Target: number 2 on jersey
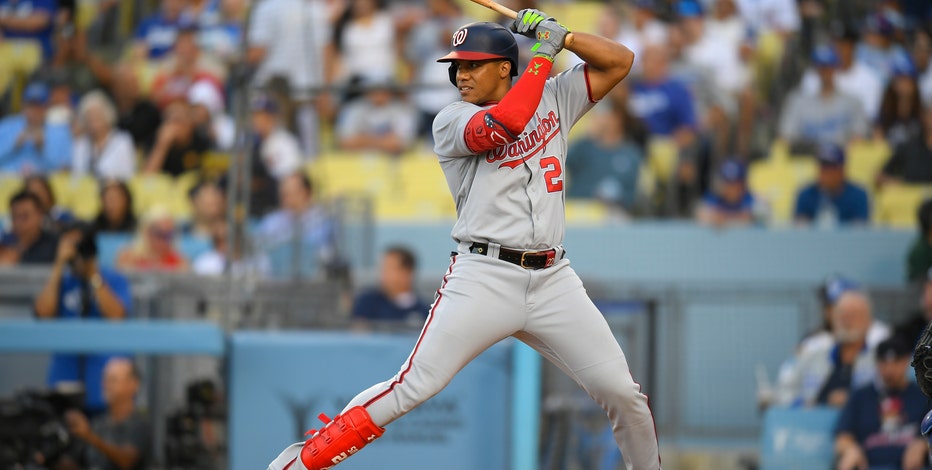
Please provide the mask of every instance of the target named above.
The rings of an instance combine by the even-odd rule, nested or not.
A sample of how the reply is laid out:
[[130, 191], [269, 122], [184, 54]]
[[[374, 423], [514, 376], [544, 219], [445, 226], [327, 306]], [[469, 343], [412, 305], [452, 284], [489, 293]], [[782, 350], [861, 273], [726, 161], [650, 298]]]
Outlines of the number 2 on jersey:
[[551, 156], [540, 159], [540, 167], [545, 170], [544, 177], [548, 192], [559, 192], [563, 190], [563, 182], [561, 178], [562, 172], [562, 168], [559, 159], [555, 156]]

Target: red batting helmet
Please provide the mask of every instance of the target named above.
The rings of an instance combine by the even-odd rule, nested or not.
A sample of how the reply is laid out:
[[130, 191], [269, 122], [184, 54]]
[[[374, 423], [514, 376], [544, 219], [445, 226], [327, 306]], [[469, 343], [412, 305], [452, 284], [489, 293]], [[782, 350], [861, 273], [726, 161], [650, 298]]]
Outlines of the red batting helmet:
[[[451, 52], [436, 61], [441, 62], [452, 62], [456, 60], [463, 60], [476, 61], [494, 59], [505, 59], [511, 62], [511, 76], [517, 76], [517, 70], [519, 53], [514, 35], [506, 28], [496, 23], [488, 22], [475, 22], [463, 26], [453, 34], [451, 42]], [[456, 85], [455, 79], [457, 68], [454, 62], [449, 69], [450, 82]]]

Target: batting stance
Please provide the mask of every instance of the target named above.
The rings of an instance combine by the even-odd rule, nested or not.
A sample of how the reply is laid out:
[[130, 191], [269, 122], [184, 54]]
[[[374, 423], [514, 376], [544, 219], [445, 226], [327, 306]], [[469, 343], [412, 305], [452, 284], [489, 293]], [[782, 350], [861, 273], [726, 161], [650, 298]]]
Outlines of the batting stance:
[[568, 48], [585, 62], [548, 80], [555, 56], [564, 46], [567, 29], [539, 10], [520, 10], [511, 30], [538, 40], [532, 48], [534, 56], [513, 87], [511, 78], [517, 75], [518, 50], [513, 34], [503, 27], [489, 22], [464, 25], [452, 37], [452, 51], [438, 61], [450, 63], [449, 76], [463, 98], [440, 111], [433, 124], [435, 148], [459, 215], [452, 232], [457, 248], [411, 355], [394, 377], [361, 393], [332, 421], [322, 415], [326, 425], [307, 441], [290, 446], [270, 465], [270, 469], [329, 469], [383, 434], [386, 426], [442, 390], [462, 367], [495, 343], [511, 335], [528, 344], [570, 376], [606, 411], [628, 469], [651, 470], [660, 468], [658, 444], [648, 400], [630, 374], [626, 358], [602, 316], [587, 295], [564, 253], [564, 173], [568, 132], [575, 122], [629, 73], [634, 55], [626, 47], [598, 36], [577, 32]]

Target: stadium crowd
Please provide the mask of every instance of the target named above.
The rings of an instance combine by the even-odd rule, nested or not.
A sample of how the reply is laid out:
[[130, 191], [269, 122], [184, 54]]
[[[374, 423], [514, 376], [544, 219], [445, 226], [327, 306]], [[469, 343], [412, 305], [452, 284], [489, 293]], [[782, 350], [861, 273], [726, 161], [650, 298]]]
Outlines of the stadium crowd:
[[[299, 0], [164, 0], [155, 4], [37, 0], [0, 1], [0, 86], [3, 117], [0, 121], [0, 199], [8, 220], [0, 242], [1, 262], [51, 262], [56, 230], [75, 219], [84, 219], [103, 232], [137, 233], [115, 262], [124, 268], [192, 269], [215, 273], [224, 259], [198, 262], [172, 247], [180, 233], [199, 237], [206, 245], [227, 246], [226, 169], [235, 160], [249, 166], [249, 244], [237, 240], [234, 252], [251, 253], [247, 245], [273, 251], [292, 227], [306, 227], [304, 241], [323, 267], [335, 263], [333, 225], [325, 197], [315, 198], [313, 188], [337, 186], [354, 176], [316, 171], [328, 162], [365, 156], [400, 163], [431, 152], [430, 122], [439, 108], [458, 98], [443, 65], [433, 61], [447, 50], [451, 31], [470, 20], [470, 10], [462, 1]], [[932, 74], [932, 7], [919, 0], [870, 0], [843, 2], [816, 0], [635, 0], [627, 2], [536, 4], [532, 1], [512, 2], [512, 7], [549, 6], [563, 12], [586, 12], [583, 27], [617, 39], [638, 54], [632, 75], [579, 126], [569, 151], [568, 198], [598, 204], [608, 220], [647, 217], [691, 218], [713, 226], [789, 222], [822, 226], [881, 223], [915, 225], [915, 211], [932, 181]], [[266, 273], [274, 252], [247, 264]], [[567, 52], [559, 66], [569, 67], [577, 60]]]

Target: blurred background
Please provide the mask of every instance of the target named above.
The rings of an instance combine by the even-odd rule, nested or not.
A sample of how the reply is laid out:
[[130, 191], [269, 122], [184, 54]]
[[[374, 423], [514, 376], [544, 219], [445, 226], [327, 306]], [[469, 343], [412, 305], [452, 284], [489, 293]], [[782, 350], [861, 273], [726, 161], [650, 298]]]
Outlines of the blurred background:
[[[0, 0], [0, 468], [164, 468], [259, 468], [316, 422], [315, 413], [335, 414], [358, 390], [389, 377], [407, 356], [448, 263], [455, 208], [432, 148], [430, 125], [438, 110], [459, 98], [438, 58], [447, 52], [451, 33], [468, 21], [508, 21], [465, 0]], [[567, 254], [624, 348], [636, 379], [651, 398], [666, 469], [828, 468], [856, 461], [855, 451], [834, 451], [853, 442], [873, 467], [920, 468], [929, 464], [915, 439], [917, 423], [929, 406], [916, 400], [906, 358], [932, 309], [932, 4], [926, 0], [640, 0], [606, 1], [502, 1], [513, 9], [540, 7], [573, 30], [597, 33], [621, 42], [637, 54], [631, 74], [576, 125], [571, 135], [566, 178]], [[510, 342], [487, 356], [431, 408], [378, 448], [424, 457], [396, 468], [614, 469], [622, 464], [602, 413], [574, 383], [546, 364], [524, 363]], [[579, 64], [572, 52], [559, 55], [555, 73]], [[468, 459], [445, 447], [455, 440], [472, 445]], [[266, 447], [249, 449], [261, 435], [272, 436]], [[529, 457], [519, 464], [516, 435]], [[359, 468], [395, 468], [377, 460]]]

